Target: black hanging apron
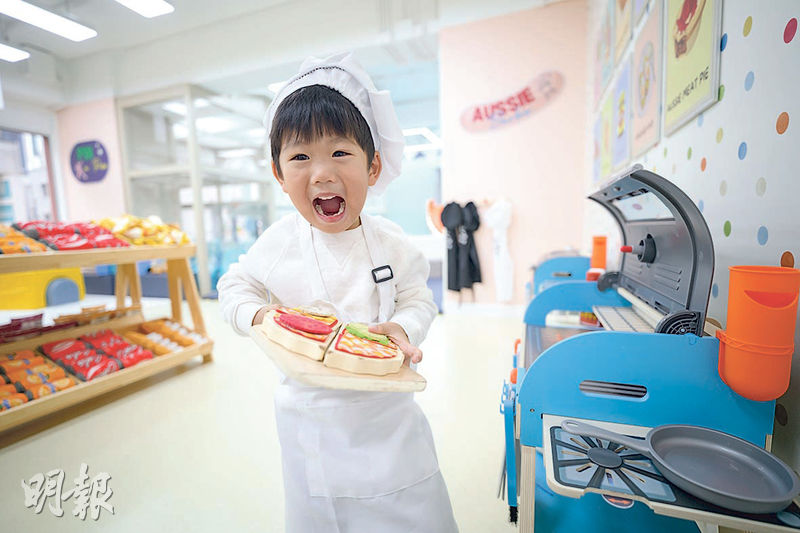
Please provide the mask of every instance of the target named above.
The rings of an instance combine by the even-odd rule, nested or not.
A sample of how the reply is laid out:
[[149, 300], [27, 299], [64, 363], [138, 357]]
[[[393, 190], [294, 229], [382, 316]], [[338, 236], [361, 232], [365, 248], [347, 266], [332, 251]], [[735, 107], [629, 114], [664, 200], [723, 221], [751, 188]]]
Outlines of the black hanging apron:
[[480, 227], [480, 221], [477, 208], [473, 202], [468, 202], [462, 210], [462, 225], [459, 231], [458, 240], [459, 280], [461, 288], [472, 288], [473, 283], [478, 283], [482, 281], [479, 261], [473, 233]]
[[457, 244], [457, 234], [462, 223], [462, 210], [458, 203], [451, 202], [444, 207], [441, 213], [441, 219], [442, 223], [447, 230], [446, 238], [447, 248], [447, 262], [448, 266], [447, 281], [447, 290], [460, 291], [461, 287], [459, 276], [459, 247]]

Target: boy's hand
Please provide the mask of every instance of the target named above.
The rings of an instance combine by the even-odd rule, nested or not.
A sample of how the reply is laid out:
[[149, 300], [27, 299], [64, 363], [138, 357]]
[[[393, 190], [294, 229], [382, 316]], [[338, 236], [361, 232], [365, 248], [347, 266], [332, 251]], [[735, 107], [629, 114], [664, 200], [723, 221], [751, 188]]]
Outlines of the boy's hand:
[[412, 363], [419, 363], [422, 359], [423, 353], [418, 347], [411, 345], [406, 333], [399, 324], [392, 322], [383, 323], [369, 326], [368, 330], [373, 333], [377, 333], [386, 335], [395, 343], [405, 356], [409, 357]]
[[258, 310], [253, 319], [251, 325], [257, 325], [262, 323], [266, 314], [271, 311], [276, 310], [279, 306], [275, 304], [269, 304], [262, 307]]

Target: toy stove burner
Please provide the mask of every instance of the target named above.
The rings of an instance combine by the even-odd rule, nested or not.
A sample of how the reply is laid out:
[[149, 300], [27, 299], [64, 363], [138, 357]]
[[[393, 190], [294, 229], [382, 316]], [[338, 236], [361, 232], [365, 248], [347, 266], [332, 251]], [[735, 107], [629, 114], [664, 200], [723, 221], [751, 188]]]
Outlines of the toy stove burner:
[[557, 427], [552, 427], [551, 433], [554, 473], [557, 481], [564, 485], [580, 488], [592, 488], [646, 498], [650, 500], [670, 503], [677, 500], [669, 483], [658, 471], [647, 457], [612, 441], [573, 435]]

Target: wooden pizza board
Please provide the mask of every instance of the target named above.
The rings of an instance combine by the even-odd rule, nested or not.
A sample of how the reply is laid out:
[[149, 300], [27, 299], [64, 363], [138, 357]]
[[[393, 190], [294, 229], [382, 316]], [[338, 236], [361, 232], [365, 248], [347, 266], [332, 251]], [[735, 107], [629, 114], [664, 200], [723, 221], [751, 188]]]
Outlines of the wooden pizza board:
[[380, 376], [352, 373], [324, 366], [322, 361], [315, 361], [302, 355], [294, 353], [269, 339], [262, 325], [255, 325], [250, 330], [250, 334], [256, 343], [286, 376], [303, 384], [313, 386], [336, 389], [378, 392], [419, 392], [425, 389], [427, 382], [424, 378], [405, 364], [401, 368], [398, 373]]

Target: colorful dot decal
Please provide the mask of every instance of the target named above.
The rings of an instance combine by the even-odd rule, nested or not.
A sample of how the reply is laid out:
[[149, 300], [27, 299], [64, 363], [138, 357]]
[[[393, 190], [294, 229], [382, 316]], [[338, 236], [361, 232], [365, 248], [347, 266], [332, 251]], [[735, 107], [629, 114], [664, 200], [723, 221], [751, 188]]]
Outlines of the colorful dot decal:
[[764, 226], [760, 226], [757, 233], [757, 239], [759, 244], [763, 246], [767, 243], [768, 239], [768, 231], [766, 227]]
[[725, 196], [727, 192], [727, 182], [724, 180], [720, 182], [719, 191], [721, 196]]
[[720, 49], [722, 51], [724, 51], [727, 45], [727, 33], [724, 33], [722, 37], [721, 36]]
[[[784, 32], [783, 36], [784, 42], [788, 44], [792, 41], [796, 34], [798, 25], [798, 22], [796, 18], [791, 18], [787, 23]], [[725, 39], [725, 37], [722, 38]]]
[[746, 91], [748, 91], [752, 88], [754, 81], [754, 75], [753, 71], [749, 71], [746, 76], [744, 86]]
[[789, 122], [789, 117], [788, 113], [784, 111], [778, 117], [776, 123], [776, 130], [778, 134], [783, 134], [787, 130]]
[[747, 152], [747, 146], [746, 142], [741, 142], [738, 148], [738, 158], [741, 160], [745, 159]]
[[664, 147], [663, 153], [664, 157], [666, 157], [668, 152], [667, 147]]
[[719, 289], [717, 284], [716, 283], [712, 285], [712, 297], [717, 298], [719, 293]]
[[705, 171], [706, 170], [707, 162], [705, 157], [703, 158], [702, 159], [700, 165], [701, 171]]
[[698, 127], [701, 127], [703, 123], [704, 119], [704, 117], [702, 113], [699, 113], [697, 121]]
[[780, 266], [792, 268], [795, 263], [793, 254], [789, 251], [785, 251], [782, 255], [780, 261]]
[[701, 213], [703, 212], [704, 208], [704, 202], [703, 200], [699, 200], [698, 204], [698, 208]]
[[722, 141], [723, 137], [723, 130], [724, 129], [720, 128], [717, 130], [716, 137], [716, 142], [719, 143]]
[[693, 148], [689, 147], [687, 153], [687, 159], [691, 159], [692, 155], [692, 149]]
[[748, 16], [745, 21], [744, 23], [743, 30], [743, 34], [746, 38], [750, 33], [752, 28], [752, 17]]
[[724, 225], [723, 226], [723, 232], [726, 237], [730, 236], [731, 230], [731, 225], [730, 221], [725, 221]]
[[718, 101], [722, 101], [724, 97], [725, 91], [725, 87], [722, 83], [719, 88], [718, 99]]
[[765, 194], [767, 185], [766, 182], [765, 178], [762, 177], [757, 180], [756, 185], [756, 193], [758, 196], [762, 196]]

